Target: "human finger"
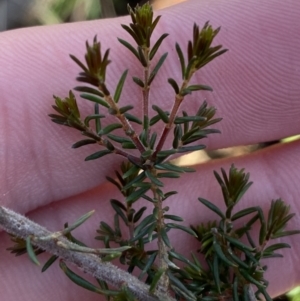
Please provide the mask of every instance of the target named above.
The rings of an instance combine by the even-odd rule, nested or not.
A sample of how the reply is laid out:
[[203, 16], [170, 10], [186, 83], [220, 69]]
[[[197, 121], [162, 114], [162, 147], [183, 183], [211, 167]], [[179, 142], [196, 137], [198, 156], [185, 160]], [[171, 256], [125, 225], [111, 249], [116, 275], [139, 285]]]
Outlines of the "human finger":
[[[125, 67], [121, 61], [123, 52], [131, 70], [131, 75], [139, 74], [140, 70], [134, 57], [127, 56], [114, 37], [129, 39], [125, 32], [120, 32], [120, 23], [128, 23], [128, 17], [111, 20], [105, 20], [27, 29], [2, 33], [0, 59], [5, 75], [0, 82], [1, 97], [0, 108], [1, 113], [0, 142], [4, 147], [1, 153], [1, 203], [22, 212], [26, 212], [50, 202], [83, 192], [104, 181], [107, 171], [116, 167], [122, 159], [118, 157], [109, 157], [101, 162], [83, 162], [84, 157], [95, 151], [93, 147], [73, 151], [67, 147], [80, 139], [77, 132], [51, 124], [46, 115], [51, 112], [52, 94], [60, 96], [67, 95], [68, 89], [77, 85], [73, 77], [79, 70], [67, 56], [71, 52], [79, 58], [83, 57], [84, 48], [83, 41], [97, 33], [103, 48], [111, 47], [111, 56], [113, 63], [106, 80], [114, 86]], [[293, 1], [282, 2], [278, 1], [260, 3], [253, 1], [238, 3], [234, 1], [218, 1], [191, 1], [159, 12], [164, 16], [155, 38], [166, 30], [171, 34], [163, 45], [172, 47], [166, 65], [162, 68], [160, 78], [153, 83], [153, 99], [158, 101], [162, 107], [168, 109], [173, 100], [172, 89], [167, 89], [162, 79], [169, 75], [179, 78], [179, 66], [170, 62], [177, 61], [172, 38], [184, 44], [190, 35], [194, 19], [200, 23], [210, 19], [213, 25], [223, 27], [216, 41], [231, 49], [224, 56], [219, 58], [196, 76], [195, 81], [209, 84], [215, 89], [214, 93], [193, 94], [186, 101], [188, 111], [194, 112], [204, 97], [208, 97], [208, 102], [218, 108], [218, 116], [223, 117], [223, 121], [216, 127], [222, 130], [222, 135], [212, 135], [206, 142], [209, 148], [214, 148], [273, 140], [297, 133], [299, 129], [299, 65], [298, 39], [290, 39], [296, 35], [299, 22], [297, 11], [298, 4]], [[125, 104], [133, 104], [140, 111], [140, 98], [132, 95], [139, 95], [138, 87], [125, 87], [121, 101]], [[89, 105], [81, 104], [85, 113]]]

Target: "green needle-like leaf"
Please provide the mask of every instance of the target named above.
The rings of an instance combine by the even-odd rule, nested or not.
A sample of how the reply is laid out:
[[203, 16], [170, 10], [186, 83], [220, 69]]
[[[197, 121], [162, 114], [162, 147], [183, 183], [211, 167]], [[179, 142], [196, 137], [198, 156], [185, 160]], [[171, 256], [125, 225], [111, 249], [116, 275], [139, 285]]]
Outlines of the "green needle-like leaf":
[[121, 77], [119, 81], [115, 92], [114, 96], [113, 100], [114, 98], [115, 103], [118, 103], [119, 100], [121, 95], [122, 91], [126, 78], [128, 72], [128, 68], [127, 70], [125, 70]]
[[291, 248], [291, 246], [289, 244], [285, 243], [276, 243], [278, 244], [274, 244], [268, 247], [264, 250], [264, 253], [274, 252], [276, 250], [284, 248]]
[[175, 80], [172, 78], [168, 78], [168, 82], [173, 88], [176, 94], [179, 94], [179, 87]]
[[[155, 223], [153, 223], [151, 224], [146, 227], [145, 227], [138, 232], [137, 235], [135, 235], [131, 240], [130, 238], [130, 242], [134, 242], [141, 239], [145, 236], [147, 236], [148, 237], [147, 240], [149, 241], [149, 230], [152, 233], [156, 226]], [[152, 240], [152, 235], [150, 237]]]
[[154, 215], [152, 214], [147, 216], [141, 221], [141, 223], [135, 228], [134, 232], [134, 236], [136, 236], [139, 232], [140, 234], [140, 231], [151, 224], [156, 221], [156, 219]]
[[238, 266], [246, 269], [250, 269], [250, 267], [242, 260], [236, 255], [235, 254], [230, 247], [227, 250], [231, 260], [237, 264]]
[[240, 268], [239, 271], [243, 277], [251, 283], [255, 285], [259, 288], [265, 288], [265, 285], [259, 281], [258, 281], [249, 274], [249, 271], [248, 271], [244, 269]]
[[118, 38], [118, 41], [124, 46], [128, 49], [135, 55], [138, 60], [139, 58], [139, 56], [137, 50], [130, 44], [126, 41], [122, 39]]
[[93, 88], [85, 86], [78, 86], [73, 89], [75, 90], [81, 92], [89, 93], [89, 95], [100, 96], [98, 97], [103, 97], [104, 95], [100, 90]]
[[158, 173], [157, 177], [160, 178], [179, 178], [180, 176], [180, 174], [179, 173], [171, 172], [160, 172], [162, 173]]
[[185, 70], [184, 79], [188, 79], [191, 75], [191, 71], [195, 65], [195, 64], [197, 60], [197, 56], [193, 56], [188, 63]]
[[134, 108], [132, 105], [126, 105], [128, 106], [121, 107], [119, 110], [120, 113], [123, 114], [130, 110]]
[[78, 227], [82, 224], [94, 214], [95, 210], [92, 210], [82, 216], [71, 225], [66, 228], [62, 231], [61, 230], [62, 235], [67, 235], [65, 234], [69, 233]]
[[150, 243], [152, 240], [154, 235], [153, 234], [154, 230], [158, 227], [157, 226], [154, 222], [154, 224], [152, 224], [149, 228], [147, 232], [148, 237], [147, 239]]
[[203, 198], [198, 198], [199, 201], [204, 205], [214, 212], [218, 215], [223, 219], [225, 219], [226, 218], [222, 211], [215, 205], [207, 200]]
[[125, 179], [133, 175], [135, 175], [139, 172], [140, 168], [134, 165], [131, 166], [131, 167], [127, 169], [127, 171], [123, 173], [122, 178]]
[[150, 120], [150, 126], [152, 126], [156, 123], [161, 119], [159, 115], [157, 115], [153, 116]]
[[150, 293], [154, 293], [155, 290], [157, 286], [160, 279], [164, 273], [166, 271], [162, 268], [160, 268], [155, 274], [152, 280], [149, 290]]
[[239, 266], [235, 263], [231, 261], [227, 258], [223, 252], [221, 247], [219, 243], [216, 240], [214, 235], [213, 248], [219, 258], [227, 265], [233, 267], [237, 267]]
[[102, 157], [106, 155], [111, 153], [111, 151], [109, 150], [103, 150], [99, 151], [95, 153], [93, 153], [93, 154], [86, 157], [85, 160], [86, 161], [94, 160]]
[[[55, 114], [48, 114], [49, 117], [52, 118], [52, 121], [57, 122], [61, 122], [62, 124], [67, 123], [67, 118], [63, 116]], [[55, 110], [59, 112], [60, 111], [56, 106], [52, 106]]]
[[100, 294], [117, 295], [117, 292], [109, 291], [104, 291], [100, 289], [94, 285], [78, 275], [68, 268], [66, 264], [62, 261], [60, 261], [59, 265], [69, 279], [79, 286], [96, 293]]
[[200, 116], [185, 116], [181, 117], [176, 117], [174, 123], [176, 124], [180, 124], [191, 121], [193, 122], [197, 122], [206, 121], [207, 119], [206, 117]]
[[41, 272], [45, 272], [59, 257], [55, 255], [54, 255], [52, 256], [51, 256], [47, 262], [46, 262], [42, 268]]
[[153, 153], [153, 150], [151, 149], [149, 149], [147, 150], [141, 154], [141, 157], [145, 159], [149, 158]]
[[239, 301], [238, 285], [238, 277], [236, 277], [234, 278], [233, 287], [233, 301]]
[[273, 301], [273, 300], [270, 296], [265, 289], [266, 288], [260, 288], [259, 290], [264, 296], [266, 301]]
[[157, 157], [160, 158], [164, 158], [177, 153], [177, 150], [173, 149], [171, 149], [167, 150], [160, 151], [157, 153]]
[[167, 247], [171, 248], [171, 244], [167, 234], [166, 228], [164, 226], [161, 230], [160, 234], [162, 239], [166, 245]]
[[134, 122], [138, 124], [142, 124], [142, 121], [137, 117], [126, 112], [125, 114], [124, 112], [124, 115], [129, 121]]
[[165, 185], [162, 182], [157, 179], [157, 177], [152, 174], [150, 170], [145, 170], [146, 175], [152, 183], [158, 186], [162, 187]]
[[161, 164], [155, 164], [155, 168], [160, 170], [164, 170], [173, 171], [181, 173], [186, 172], [194, 172], [195, 170], [191, 168], [182, 166], [177, 166], [173, 164], [169, 163], [163, 163]]
[[246, 230], [245, 232], [247, 237], [247, 239], [252, 248], [256, 248], [256, 245], [253, 240], [251, 236], [250, 235], [249, 231]]
[[144, 182], [142, 181], [146, 178], [145, 173], [144, 171], [142, 172], [132, 180], [124, 186], [123, 186], [122, 190], [124, 191], [132, 187], [132, 185], [139, 182]]
[[118, 123], [114, 123], [112, 124], [111, 124], [100, 130], [99, 134], [102, 135], [106, 135], [113, 131], [117, 129], [122, 128], [122, 125]]
[[267, 233], [267, 229], [265, 220], [263, 220], [265, 219], [261, 220], [261, 223], [259, 235], [259, 243], [261, 246], [264, 242], [266, 238]]
[[139, 60], [141, 63], [143, 67], [148, 67], [148, 63], [143, 51], [142, 47], [138, 46], [138, 50]]
[[281, 237], [293, 235], [298, 234], [300, 234], [300, 230], [289, 230], [291, 231], [287, 231], [276, 233], [277, 234], [272, 234], [271, 237], [273, 239]]
[[168, 54], [169, 53], [165, 53], [160, 59], [152, 71], [149, 77], [148, 82], [147, 82], [149, 86], [150, 86], [150, 85], [154, 79], [159, 70], [163, 64]]
[[185, 69], [185, 60], [181, 49], [179, 44], [177, 42], [175, 45], [176, 51], [178, 55], [180, 62], [182, 74], [182, 79], [184, 79]]
[[128, 142], [123, 142], [122, 144], [122, 148], [127, 149], [136, 149], [136, 147], [134, 143], [130, 141]]
[[136, 223], [138, 222], [147, 208], [148, 207], [143, 206], [145, 207], [140, 208], [135, 214], [133, 218], [133, 222]]
[[99, 104], [107, 108], [109, 108], [109, 106], [104, 99], [101, 98], [97, 96], [89, 94], [87, 94], [83, 93], [85, 94], [80, 94], [80, 97], [84, 99], [86, 99]]
[[189, 152], [198, 151], [206, 148], [206, 146], [204, 145], [193, 145], [195, 146], [190, 146], [182, 147], [178, 148], [177, 151], [178, 153], [182, 153]]
[[[181, 222], [184, 221], [182, 217], [174, 215], [170, 215], [166, 214], [164, 216], [165, 219], [168, 219]], [[194, 234], [196, 233], [192, 234], [195, 236]]]
[[[164, 123], [168, 123], [169, 122], [169, 118], [167, 113], [165, 112], [159, 107], [155, 105], [152, 106], [153, 110], [155, 110], [157, 112], [160, 118]], [[151, 120], [150, 123], [151, 125]]]
[[218, 257], [215, 253], [213, 260], [213, 276], [216, 287], [219, 294], [221, 294], [220, 282], [220, 278], [219, 261]]
[[176, 259], [187, 264], [192, 267], [197, 271], [199, 271], [199, 267], [195, 264], [193, 263], [184, 256], [183, 255], [176, 252], [172, 250], [173, 251], [168, 251], [168, 253], [171, 257]]
[[132, 77], [133, 81], [139, 86], [142, 88], [146, 87], [145, 86], [144, 82], [139, 78], [137, 77]]
[[254, 250], [254, 248], [248, 246], [243, 243], [239, 240], [232, 237], [228, 235], [224, 234], [224, 238], [226, 238], [226, 240], [227, 240], [233, 245], [237, 248], [243, 251], [246, 250], [250, 251], [251, 252], [255, 251]]
[[32, 247], [31, 241], [32, 237], [30, 236], [29, 235], [26, 239], [26, 247], [27, 253], [30, 259], [34, 264], [39, 265], [40, 265], [40, 264], [36, 256], [33, 246]]
[[96, 142], [96, 140], [86, 139], [82, 140], [81, 140], [72, 145], [72, 148], [78, 148], [85, 145], [91, 144], [95, 144]]
[[[102, 221], [100, 223], [100, 229], [106, 233], [112, 236], [114, 236], [115, 233], [113, 229], [106, 223]], [[98, 230], [97, 231], [98, 233]]]
[[[96, 131], [98, 134], [99, 130], [100, 132], [101, 126], [100, 118], [96, 118], [95, 121], [95, 125]], [[96, 103], [94, 105], [94, 113], [95, 115], [99, 115], [99, 105], [100, 104]]]
[[89, 123], [91, 120], [99, 121], [101, 118], [105, 118], [105, 115], [101, 114], [91, 114], [93, 115], [89, 115], [85, 118], [84, 123], [88, 128], [90, 126]]
[[162, 35], [157, 41], [152, 48], [149, 55], [149, 59], [152, 60], [160, 46], [162, 42], [169, 34], [166, 34], [166, 33]]
[[173, 223], [170, 223], [166, 224], [166, 227], [169, 228], [178, 229], [183, 231], [195, 237], [197, 237], [197, 235], [192, 229], [178, 224]]
[[128, 203], [132, 203], [136, 201], [144, 194], [150, 189], [151, 185], [150, 182], [149, 185], [145, 187], [139, 189], [134, 192], [127, 197], [125, 201]]
[[128, 224], [128, 220], [124, 212], [125, 211], [126, 213], [126, 207], [121, 203], [117, 200], [113, 199], [110, 200], [111, 205], [116, 212], [122, 219], [127, 226]]
[[97, 249], [100, 254], [110, 254], [114, 255], [116, 252], [119, 253], [126, 251], [132, 248], [131, 246], [121, 246], [123, 247], [113, 248]]
[[[185, 142], [186, 141], [193, 136], [197, 134], [197, 132], [201, 129], [197, 126], [193, 128], [188, 131], [182, 136], [181, 141]], [[201, 135], [202, 137], [204, 136], [202, 135]]]
[[143, 277], [148, 271], [152, 266], [156, 258], [157, 254], [157, 252], [153, 252], [149, 258], [148, 259], [145, 265], [145, 266], [139, 276], [138, 279], [142, 279]]
[[[192, 292], [188, 290], [182, 282], [169, 271], [167, 271], [167, 274], [171, 282], [174, 286], [179, 288], [180, 291], [184, 292], [184, 293], [186, 296], [187, 300], [192, 301], [196, 301], [197, 299]], [[205, 298], [201, 298], [202, 301]]]
[[190, 91], [197, 91], [201, 90], [208, 91], [213, 91], [213, 90], [210, 86], [204, 85], [191, 85], [186, 88]]
[[[133, 38], [138, 45], [142, 43], [142, 41], [141, 41], [139, 36], [128, 26], [123, 24], [121, 24], [122, 28], [128, 32]], [[125, 46], [125, 47], [127, 46], [123, 44], [125, 43], [120, 42]], [[127, 48], [130, 50], [128, 47]]]
[[233, 215], [231, 219], [233, 221], [238, 219], [247, 215], [258, 211], [259, 207], [249, 207], [251, 208], [247, 208], [240, 211]]
[[88, 72], [88, 70], [82, 62], [79, 62], [81, 61], [77, 59], [74, 55], [70, 55], [70, 58], [81, 68], [86, 72]]
[[102, 262], [109, 262], [115, 259], [120, 257], [122, 254], [121, 252], [116, 252], [112, 254], [109, 254], [101, 258]]
[[122, 137], [111, 134], [107, 134], [107, 137], [112, 140], [119, 143], [130, 142], [131, 142], [131, 139], [126, 137]]

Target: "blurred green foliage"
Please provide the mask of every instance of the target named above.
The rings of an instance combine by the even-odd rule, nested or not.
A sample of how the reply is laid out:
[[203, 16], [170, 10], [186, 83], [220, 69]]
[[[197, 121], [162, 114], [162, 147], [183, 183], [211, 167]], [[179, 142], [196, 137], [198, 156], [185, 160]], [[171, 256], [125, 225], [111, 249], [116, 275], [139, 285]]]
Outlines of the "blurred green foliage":
[[96, 19], [103, 18], [119, 16], [128, 14], [127, 5], [135, 6], [142, 1], [134, 0], [124, 1], [126, 0], [48, 0], [44, 1], [36, 1], [33, 7], [32, 6], [31, 14], [34, 20], [39, 24], [52, 24]]

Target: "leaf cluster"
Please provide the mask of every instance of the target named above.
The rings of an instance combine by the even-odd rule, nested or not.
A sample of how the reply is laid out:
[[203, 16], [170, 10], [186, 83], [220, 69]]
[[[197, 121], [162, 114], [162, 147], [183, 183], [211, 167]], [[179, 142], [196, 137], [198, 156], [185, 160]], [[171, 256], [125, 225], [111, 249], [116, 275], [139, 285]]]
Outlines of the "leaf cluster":
[[[214, 30], [207, 21], [200, 31], [198, 24], [195, 23], [193, 29], [193, 40], [189, 40], [187, 48], [187, 61], [185, 58], [182, 50], [179, 44], [177, 42], [175, 48], [180, 62], [182, 79], [185, 81], [189, 81], [196, 71], [202, 68], [210, 62], [227, 51], [227, 49], [222, 49], [223, 45], [219, 45], [211, 47], [212, 42], [220, 30], [220, 27]], [[177, 82], [173, 78], [169, 78], [168, 81], [173, 88], [176, 94], [183, 96], [190, 94], [194, 91], [204, 90], [205, 91], [212, 91], [212, 88], [206, 85], [196, 85], [186, 86], [186, 84], [182, 85], [180, 88]]]
[[[161, 35], [151, 48], [151, 36], [159, 21], [162, 16], [157, 16], [153, 21], [153, 12], [152, 8], [150, 4], [147, 3], [142, 6], [137, 5], [133, 10], [128, 4], [128, 10], [131, 17], [132, 23], [128, 25], [122, 24], [122, 28], [132, 37], [136, 44], [137, 45], [132, 45], [128, 41], [118, 38], [119, 42], [124, 46], [136, 57], [143, 67], [149, 69], [151, 62], [161, 45], [164, 40], [168, 35], [167, 33]], [[145, 91], [148, 90], [156, 75], [167, 57], [168, 53], [164, 53], [160, 58], [150, 73], [146, 72], [146, 76], [142, 79], [136, 76], [132, 77], [133, 81], [140, 87]]]
[[103, 93], [109, 94], [104, 84], [106, 76], [106, 70], [111, 61], [108, 59], [109, 55], [109, 50], [106, 50], [103, 57], [101, 51], [101, 44], [97, 41], [97, 37], [95, 35], [92, 46], [86, 41], [86, 51], [85, 58], [86, 66], [74, 56], [70, 55], [71, 59], [83, 70], [76, 79], [80, 82], [88, 83], [94, 86], [98, 87], [102, 87]]
[[61, 115], [53, 114], [49, 114], [49, 116], [53, 122], [63, 125], [67, 126], [72, 127], [81, 131], [83, 131], [84, 127], [80, 120], [80, 114], [76, 100], [76, 99], [72, 91], [69, 91], [69, 96], [64, 99], [62, 99], [56, 96], [54, 96], [55, 101], [55, 105], [52, 106], [55, 111]]
[[173, 144], [173, 148], [179, 148], [177, 147], [182, 146], [179, 150], [179, 152], [192, 151], [198, 150], [203, 148], [206, 146], [197, 145], [189, 147], [182, 147], [184, 146], [200, 140], [201, 139], [205, 138], [210, 134], [216, 133], [220, 133], [220, 130], [210, 128], [208, 129], [206, 128], [222, 120], [222, 118], [212, 118], [215, 116], [216, 110], [214, 107], [209, 107], [205, 100], [199, 108], [195, 116], [189, 116], [184, 110], [182, 113], [182, 117], [176, 117], [174, 123], [175, 123]]
[[121, 26], [131, 35], [131, 37], [135, 40], [136, 44], [142, 47], [150, 47], [150, 42], [151, 36], [154, 30], [160, 19], [160, 16], [156, 17], [153, 22], [153, 13], [152, 6], [148, 3], [141, 6], [137, 5], [133, 10], [128, 4], [128, 9], [132, 22], [128, 25], [130, 26], [124, 25]]
[[[214, 172], [216, 178], [221, 188], [226, 208], [225, 212], [208, 200], [202, 198], [198, 198], [202, 204], [217, 215], [220, 220], [191, 227], [196, 234], [200, 245], [199, 252], [204, 255], [209, 269], [204, 269], [194, 254], [192, 262], [187, 262], [182, 255], [176, 259], [188, 264], [182, 269], [174, 272], [187, 289], [193, 292], [197, 300], [217, 300], [224, 299], [243, 300], [247, 301], [252, 300], [252, 286], [256, 286], [255, 298], [259, 299], [263, 295], [265, 299], [272, 300], [267, 292], [268, 282], [264, 277], [264, 273], [267, 267], [261, 263], [262, 259], [274, 257], [284, 257], [279, 253], [274, 252], [283, 248], [290, 248], [290, 244], [284, 243], [270, 244], [273, 238], [281, 237], [300, 233], [298, 230], [285, 231], [288, 221], [295, 215], [289, 213], [289, 207], [280, 199], [272, 202], [267, 215], [266, 216], [260, 207], [251, 207], [234, 212], [235, 206], [252, 184], [249, 180], [249, 174], [244, 173], [244, 169], [239, 170], [232, 165], [228, 174], [221, 168], [221, 174]], [[251, 236], [250, 229], [257, 222], [260, 228], [258, 242]], [[241, 218], [244, 226], [239, 227]], [[248, 220], [244, 221], [247, 216]]]
[[[115, 212], [113, 228], [104, 222], [100, 222], [100, 227], [97, 231], [99, 235], [95, 238], [103, 241], [106, 248], [109, 248], [111, 243], [117, 244], [120, 246], [130, 246], [131, 248], [123, 253], [120, 259], [121, 263], [128, 266], [128, 271], [131, 272], [136, 268], [140, 270], [140, 279], [147, 275], [146, 283], [151, 284], [155, 277], [155, 273], [158, 272], [158, 267], [154, 264], [157, 254], [157, 250], [145, 251], [145, 245], [157, 239], [158, 233], [157, 219], [158, 209], [154, 208], [152, 214], [143, 217], [147, 207], [143, 206], [137, 210], [132, 207], [138, 198], [143, 198], [151, 202], [158, 201], [146, 195], [146, 191], [150, 189], [145, 182], [138, 183], [138, 178], [142, 180], [139, 174], [140, 170], [136, 169], [134, 165], [130, 163], [123, 163], [121, 167], [122, 174], [116, 171], [116, 179], [109, 177], [106, 178], [119, 189], [125, 199], [125, 203], [115, 199], [110, 200], [112, 208]], [[164, 218], [173, 222], [165, 224], [162, 237], [166, 244], [170, 246], [170, 242], [167, 233], [170, 229], [175, 228], [194, 234], [192, 230], [175, 222], [180, 222], [184, 220], [180, 217], [175, 215], [166, 214], [170, 208], [166, 207], [163, 210]], [[172, 191], [163, 195], [165, 200], [176, 192]], [[120, 226], [120, 220], [124, 224], [127, 234], [120, 230], [125, 228]]]
[[[202, 145], [185, 146], [204, 138], [209, 134], [220, 132], [213, 129], [205, 129], [211, 125], [220, 121], [220, 117], [213, 119], [216, 111], [214, 107], [208, 107], [206, 101], [201, 105], [195, 116], [182, 112], [182, 116], [178, 116], [176, 111], [168, 113], [155, 104], [151, 105], [156, 114], [152, 117], [145, 115], [141, 118], [130, 113], [134, 106], [127, 105], [121, 108], [118, 104], [126, 80], [128, 69], [121, 76], [113, 96], [111, 96], [105, 81], [107, 69], [110, 62], [108, 49], [102, 56], [100, 44], [95, 36], [92, 46], [86, 41], [85, 64], [71, 54], [72, 59], [82, 70], [76, 80], [97, 87], [83, 86], [78, 86], [74, 88], [81, 93], [81, 97], [94, 103], [94, 113], [81, 120], [74, 93], [70, 92], [69, 97], [63, 100], [55, 96], [56, 106], [52, 107], [61, 115], [49, 114], [54, 122], [75, 128], [88, 138], [79, 141], [73, 145], [74, 148], [97, 143], [105, 148], [89, 156], [85, 160], [94, 160], [111, 153], [115, 153], [123, 156], [140, 168], [145, 170], [150, 166], [159, 165], [156, 169], [163, 169], [172, 172], [183, 172], [181, 168], [173, 168], [170, 164], [162, 165], [160, 164], [175, 153], [184, 153], [202, 149], [206, 146]], [[119, 39], [120, 43], [132, 52], [138, 59], [145, 70], [149, 69], [151, 61], [167, 35], [163, 34], [151, 48], [151, 36], [159, 21], [160, 15], [154, 19], [151, 5], [146, 4], [133, 9], [128, 6], [129, 13], [132, 21], [129, 26], [121, 25], [132, 37], [138, 46], [133, 46], [127, 41]], [[209, 47], [220, 29], [214, 30], [207, 22], [201, 30], [194, 24], [193, 42], [190, 41], [187, 50], [188, 66], [185, 66], [185, 60], [180, 46], [176, 43], [176, 48], [181, 64], [182, 72], [186, 73], [186, 69], [191, 67], [190, 61], [197, 57], [197, 63], [200, 59], [210, 61], [225, 52], [220, 44], [215, 48]], [[133, 81], [142, 89], [144, 98], [147, 99], [150, 86], [167, 57], [167, 52], [160, 58], [150, 73], [146, 72], [144, 79], [133, 77]], [[187, 85], [192, 73], [201, 67], [197, 65], [188, 77], [183, 77], [184, 81], [180, 90], [177, 83], [172, 78], [168, 80], [175, 90], [176, 95], [180, 95], [181, 99], [186, 95], [199, 90], [212, 90], [206, 85]], [[158, 132], [152, 130], [150, 135], [151, 128], [157, 121], [162, 121], [167, 129], [174, 126], [173, 149], [161, 150], [169, 131], [164, 132], [158, 142]], [[105, 109], [109, 115], [113, 115], [118, 119], [118, 123], [112, 123], [105, 127], [101, 126], [107, 114], [99, 114], [99, 106]], [[141, 153], [139, 158], [121, 150], [138, 149]], [[129, 122], [137, 123], [143, 127], [139, 134], [134, 131]], [[121, 128], [124, 130], [125, 136], [117, 135], [111, 132]], [[190, 51], [191, 46], [194, 52], [192, 58]]]

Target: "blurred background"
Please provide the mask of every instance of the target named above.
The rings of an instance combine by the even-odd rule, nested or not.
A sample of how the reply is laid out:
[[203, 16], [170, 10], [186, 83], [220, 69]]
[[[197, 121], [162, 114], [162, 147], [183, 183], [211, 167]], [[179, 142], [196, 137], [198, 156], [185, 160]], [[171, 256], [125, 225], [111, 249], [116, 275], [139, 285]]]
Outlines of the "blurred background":
[[[0, 0], [0, 31], [10, 30], [23, 27], [53, 24], [97, 19], [102, 18], [108, 18], [125, 15], [127, 14], [127, 3], [133, 7], [139, 4], [143, 4], [149, 0], [56, 0]], [[177, 163], [190, 165], [198, 163], [205, 162], [214, 158], [238, 156], [247, 153], [255, 151], [258, 149], [266, 147], [275, 143], [286, 143], [295, 139], [299, 139], [299, 136], [283, 139], [285, 140], [268, 142], [257, 145], [243, 146], [213, 151], [199, 151], [189, 155], [177, 159]], [[154, 0], [150, 1], [155, 9], [164, 8], [187, 0]], [[275, 300], [300, 301], [300, 287], [285, 295], [281, 296]]]
[[[133, 6], [147, 2], [148, 1], [130, 0], [127, 1], [123, 0], [0, 0], [0, 31], [30, 26], [41, 25], [88, 20], [126, 15], [127, 13], [127, 4]], [[153, 0], [152, 3], [155, 9], [166, 7], [173, 4], [185, 1], [186, 0]]]

